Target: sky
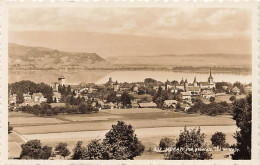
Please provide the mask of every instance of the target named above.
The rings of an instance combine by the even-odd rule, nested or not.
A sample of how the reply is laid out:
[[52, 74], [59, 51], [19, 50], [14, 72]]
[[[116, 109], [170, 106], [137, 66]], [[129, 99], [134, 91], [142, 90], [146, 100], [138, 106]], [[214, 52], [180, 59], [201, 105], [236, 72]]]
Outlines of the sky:
[[[101, 53], [102, 56], [143, 55], [204, 53], [251, 53], [251, 19], [250, 10], [246, 9], [212, 8], [130, 8], [11, 8], [9, 11], [9, 42], [25, 45], [36, 46], [41, 46], [68, 51], [75, 51], [94, 52]], [[56, 41], [50, 43], [50, 38]], [[196, 45], [197, 40], [202, 43]], [[184, 50], [189, 47], [191, 51]], [[153, 46], [153, 51], [148, 49]], [[203, 51], [204, 47], [210, 47]], [[225, 40], [225, 44], [223, 46], [223, 40]], [[184, 44], [187, 40], [187, 45]], [[177, 44], [178, 46], [171, 46]]]

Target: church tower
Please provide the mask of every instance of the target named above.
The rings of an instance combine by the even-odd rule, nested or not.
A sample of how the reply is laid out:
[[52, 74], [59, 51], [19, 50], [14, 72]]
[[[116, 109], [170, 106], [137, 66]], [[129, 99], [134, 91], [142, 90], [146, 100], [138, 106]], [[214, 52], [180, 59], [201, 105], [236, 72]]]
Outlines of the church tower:
[[184, 83], [184, 90], [187, 91], [188, 83], [187, 78]]
[[196, 76], [195, 76], [193, 84], [194, 87], [197, 87], [198, 85], [196, 78]]
[[183, 77], [181, 81], [180, 80], [180, 85], [183, 85], [184, 83]]
[[210, 84], [214, 84], [214, 78], [212, 77], [212, 73], [210, 68], [210, 74], [208, 80], [208, 81]]

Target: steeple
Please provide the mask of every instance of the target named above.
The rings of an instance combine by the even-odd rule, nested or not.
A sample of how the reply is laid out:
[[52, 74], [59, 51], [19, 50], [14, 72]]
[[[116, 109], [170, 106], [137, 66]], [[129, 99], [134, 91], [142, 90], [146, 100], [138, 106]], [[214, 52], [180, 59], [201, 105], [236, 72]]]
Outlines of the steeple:
[[210, 67], [210, 74], [209, 78], [213, 79], [211, 69]]
[[210, 69], [210, 74], [208, 80], [209, 83], [213, 83], [214, 79], [212, 76], [211, 67]]
[[181, 86], [184, 82], [183, 77], [182, 80], [180, 82]]
[[195, 75], [194, 82], [192, 83], [197, 83], [196, 78], [196, 77]]

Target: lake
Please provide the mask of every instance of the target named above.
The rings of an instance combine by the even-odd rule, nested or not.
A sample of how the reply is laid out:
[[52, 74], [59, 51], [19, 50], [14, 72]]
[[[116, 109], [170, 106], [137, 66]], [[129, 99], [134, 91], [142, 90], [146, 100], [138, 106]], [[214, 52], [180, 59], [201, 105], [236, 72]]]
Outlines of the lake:
[[[171, 81], [175, 80], [179, 81], [183, 78], [188, 80], [188, 82], [193, 82], [195, 75], [198, 82], [203, 81], [207, 81], [208, 77], [209, 77], [209, 73], [191, 73], [185, 72], [163, 71], [123, 71], [101, 70], [79, 70], [67, 71], [45, 70], [39, 70], [35, 71], [27, 70], [22, 70], [20, 71], [9, 71], [9, 83], [11, 83], [23, 80], [29, 80], [37, 83], [42, 82], [49, 84], [57, 81], [58, 77], [63, 76], [66, 78], [66, 83], [73, 84], [77, 84], [81, 82], [90, 82], [99, 84], [106, 83], [111, 76], [113, 81], [124, 82], [131, 82], [144, 81], [145, 78], [152, 78], [160, 81], [165, 82], [167, 79]], [[238, 81], [242, 83], [248, 83], [252, 82], [252, 74], [240, 74], [220, 73], [216, 73], [212, 72], [212, 75], [215, 81], [215, 82], [219, 82], [223, 81], [230, 82], [234, 83], [234, 82]]]

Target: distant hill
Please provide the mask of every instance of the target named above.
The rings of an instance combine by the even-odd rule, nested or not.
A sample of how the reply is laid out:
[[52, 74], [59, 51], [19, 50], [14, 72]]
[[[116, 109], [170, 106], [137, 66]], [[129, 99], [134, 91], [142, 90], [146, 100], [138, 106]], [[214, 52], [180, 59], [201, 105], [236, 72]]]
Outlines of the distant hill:
[[114, 64], [127, 65], [133, 65], [160, 66], [169, 66], [173, 67], [180, 66], [203, 67], [223, 67], [228, 68], [232, 67], [232, 68], [236, 67], [243, 68], [251, 68], [251, 55], [249, 54], [189, 54], [185, 55], [168, 55], [146, 56], [126, 56], [110, 57], [106, 59], [108, 61]]
[[23, 46], [14, 44], [9, 44], [9, 69], [80, 69], [101, 68], [113, 66], [108, 62], [102, 58], [98, 55], [94, 53], [67, 52], [56, 50], [46, 48], [38, 47]]
[[89, 70], [95, 69], [110, 70], [164, 70], [187, 71], [208, 72], [208, 67], [214, 67], [216, 71], [223, 72], [232, 72], [251, 71], [251, 54], [198, 54], [176, 55], [171, 54], [167, 55], [141, 56], [118, 56], [110, 57], [105, 59], [94, 53], [68, 52], [51, 49], [48, 48], [38, 47], [23, 46], [15, 44], [9, 44], [9, 69], [20, 70], [72, 70], [76, 69]]

